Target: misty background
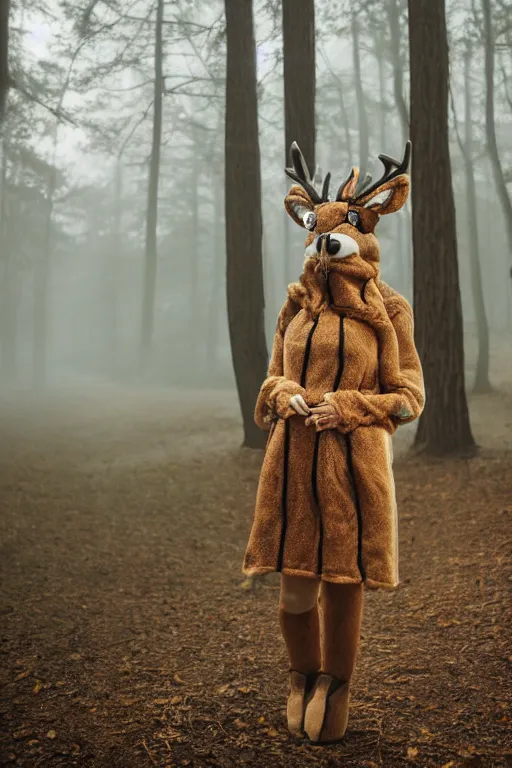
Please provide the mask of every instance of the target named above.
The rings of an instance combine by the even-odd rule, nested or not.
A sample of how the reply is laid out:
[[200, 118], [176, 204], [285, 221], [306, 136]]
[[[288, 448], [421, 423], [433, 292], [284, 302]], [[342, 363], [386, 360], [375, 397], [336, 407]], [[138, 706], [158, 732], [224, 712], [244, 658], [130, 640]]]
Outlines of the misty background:
[[[234, 387], [227, 317], [224, 190], [225, 26], [223, 3], [180, 0], [163, 4], [161, 52], [155, 49], [157, 2], [141, 0], [130, 3], [12, 2], [10, 38], [11, 73], [19, 87], [10, 90], [2, 129], [0, 185], [1, 281], [1, 388], [55, 387], [100, 382], [162, 386]], [[406, 137], [409, 81], [406, 3], [361, 3], [357, 13], [359, 78], [354, 55], [353, 4], [316, 3], [316, 154], [320, 172], [332, 171], [334, 187], [360, 159], [361, 132], [367, 132], [370, 171], [379, 172], [378, 153], [401, 157]], [[470, 2], [449, 1], [446, 6], [450, 49], [450, 147], [457, 218], [458, 254], [468, 370], [474, 367], [475, 312], [471, 293], [469, 260], [470, 234], [461, 138], [467, 137], [465, 93], [470, 89], [471, 154], [476, 184], [479, 255], [487, 320], [491, 335], [509, 335], [512, 327], [510, 257], [503, 210], [498, 199], [487, 148], [485, 117], [485, 50], [479, 12]], [[290, 183], [285, 174], [283, 66], [280, 3], [269, 1], [254, 3], [261, 163], [266, 336], [269, 345], [288, 283], [297, 279], [302, 269], [304, 232], [287, 219], [282, 202]], [[378, 223], [382, 277], [412, 302], [411, 204], [408, 208]], [[504, 22], [495, 44], [495, 130], [509, 195], [512, 178], [512, 88], [511, 25]], [[155, 119], [155, 77], [161, 82], [161, 133], [157, 206], [147, 198]], [[151, 302], [152, 329], [143, 333], [144, 284], [151, 225], [156, 231], [156, 287]], [[394, 8], [396, 16], [398, 47], [389, 18]], [[495, 2], [497, 18], [507, 7]], [[470, 43], [470, 68], [464, 67]]]

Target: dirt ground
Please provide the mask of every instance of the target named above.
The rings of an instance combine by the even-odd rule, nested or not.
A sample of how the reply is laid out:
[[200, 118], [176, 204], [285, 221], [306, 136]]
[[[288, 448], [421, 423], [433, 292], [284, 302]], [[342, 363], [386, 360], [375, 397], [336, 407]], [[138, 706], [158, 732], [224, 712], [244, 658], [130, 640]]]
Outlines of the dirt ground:
[[400, 518], [400, 587], [395, 591], [366, 592], [361, 648], [353, 684], [351, 715], [345, 741], [335, 746], [317, 746], [294, 741], [286, 731], [287, 658], [277, 619], [279, 576], [272, 576], [247, 590], [240, 568], [250, 526], [262, 452], [240, 449], [241, 425], [234, 393], [134, 392], [107, 387], [50, 393], [36, 398], [27, 392], [3, 397], [0, 406], [1, 599], [0, 764], [18, 766], [92, 766], [101, 768], [158, 766], [300, 768], [306, 765], [363, 768], [406, 766], [512, 766], [511, 638], [512, 392], [512, 370], [498, 380], [495, 394], [470, 398], [474, 432], [483, 450], [477, 458], [457, 461], [429, 461], [404, 455], [412, 430], [406, 426], [395, 438], [395, 472]]

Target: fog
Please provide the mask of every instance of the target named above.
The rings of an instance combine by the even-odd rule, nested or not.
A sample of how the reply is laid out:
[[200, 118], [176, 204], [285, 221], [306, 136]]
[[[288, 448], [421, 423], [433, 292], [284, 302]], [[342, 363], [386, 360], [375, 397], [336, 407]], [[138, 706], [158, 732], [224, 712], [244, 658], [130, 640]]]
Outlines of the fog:
[[[2, 389], [27, 389], [107, 382], [170, 387], [234, 387], [226, 309], [223, 153], [224, 149], [225, 51], [223, 4], [197, 2], [165, 4], [162, 63], [164, 89], [157, 222], [157, 260], [152, 332], [149, 349], [141, 350], [149, 166], [153, 128], [155, 8], [148, 2], [135, 2], [124, 14], [113, 3], [47, 4], [44, 10], [36, 3], [15, 4], [12, 10], [10, 47], [14, 77], [21, 85], [9, 93], [2, 138]], [[269, 345], [287, 284], [299, 277], [303, 258], [303, 231], [284, 218], [283, 197], [290, 184], [285, 174], [282, 58], [278, 8], [276, 3], [255, 4], [262, 187], [264, 275], [266, 300], [265, 323]], [[335, 184], [358, 162], [359, 130], [347, 3], [339, 2], [334, 20], [327, 3], [319, 2], [316, 9], [317, 85], [317, 158], [322, 173], [331, 170]], [[480, 262], [487, 315], [491, 336], [509, 335], [512, 324], [510, 262], [503, 212], [497, 195], [486, 147], [484, 45], [475, 39], [471, 70], [474, 174], [476, 178]], [[377, 173], [380, 152], [401, 156], [404, 138], [394, 91], [392, 49], [383, 8], [369, 5], [374, 24], [366, 24], [360, 40], [363, 91], [369, 126], [369, 167]], [[456, 134], [464, 131], [464, 43], [473, 34], [470, 3], [448, 2], [451, 53], [451, 153], [457, 223], [460, 278], [469, 369], [473, 365], [475, 318], [470, 283], [464, 167]], [[412, 301], [411, 204], [395, 216], [383, 218], [378, 227], [382, 277]], [[512, 162], [510, 51], [504, 34], [496, 48], [496, 134], [505, 172]], [[408, 58], [405, 7], [401, 10], [400, 56], [403, 72], [403, 98], [408, 101]], [[286, 253], [284, 228], [288, 228], [289, 247]]]

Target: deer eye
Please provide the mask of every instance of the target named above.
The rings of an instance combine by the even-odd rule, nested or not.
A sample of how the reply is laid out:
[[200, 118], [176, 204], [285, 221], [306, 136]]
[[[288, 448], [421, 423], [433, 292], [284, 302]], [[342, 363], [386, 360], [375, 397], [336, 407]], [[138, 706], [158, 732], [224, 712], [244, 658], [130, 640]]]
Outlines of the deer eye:
[[348, 222], [353, 226], [358, 229], [360, 229], [361, 221], [358, 212], [354, 211], [350, 210], [352, 211], [348, 211], [347, 218]]
[[317, 215], [312, 211], [307, 211], [302, 218], [305, 228], [311, 231], [315, 228], [317, 221]]

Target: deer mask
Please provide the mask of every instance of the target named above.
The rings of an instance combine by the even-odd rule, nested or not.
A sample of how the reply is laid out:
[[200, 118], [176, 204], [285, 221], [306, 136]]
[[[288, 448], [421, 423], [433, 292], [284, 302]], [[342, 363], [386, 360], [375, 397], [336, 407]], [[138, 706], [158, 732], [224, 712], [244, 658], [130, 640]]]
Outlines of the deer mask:
[[292, 187], [285, 199], [285, 208], [295, 222], [309, 231], [305, 241], [306, 249], [305, 265], [316, 273], [334, 271], [347, 280], [365, 281], [379, 276], [379, 244], [373, 232], [380, 216], [398, 211], [406, 202], [409, 189], [409, 178], [407, 174], [411, 151], [411, 142], [407, 141], [402, 162], [382, 154], [378, 156], [384, 166], [384, 175], [374, 184], [369, 173], [363, 180], [359, 180], [359, 167], [353, 167], [347, 179], [339, 186], [334, 202], [329, 199], [330, 172], [326, 175], [320, 194], [315, 186], [301, 151], [296, 142], [292, 143], [291, 152], [293, 168], [285, 168], [286, 174], [299, 184]]

